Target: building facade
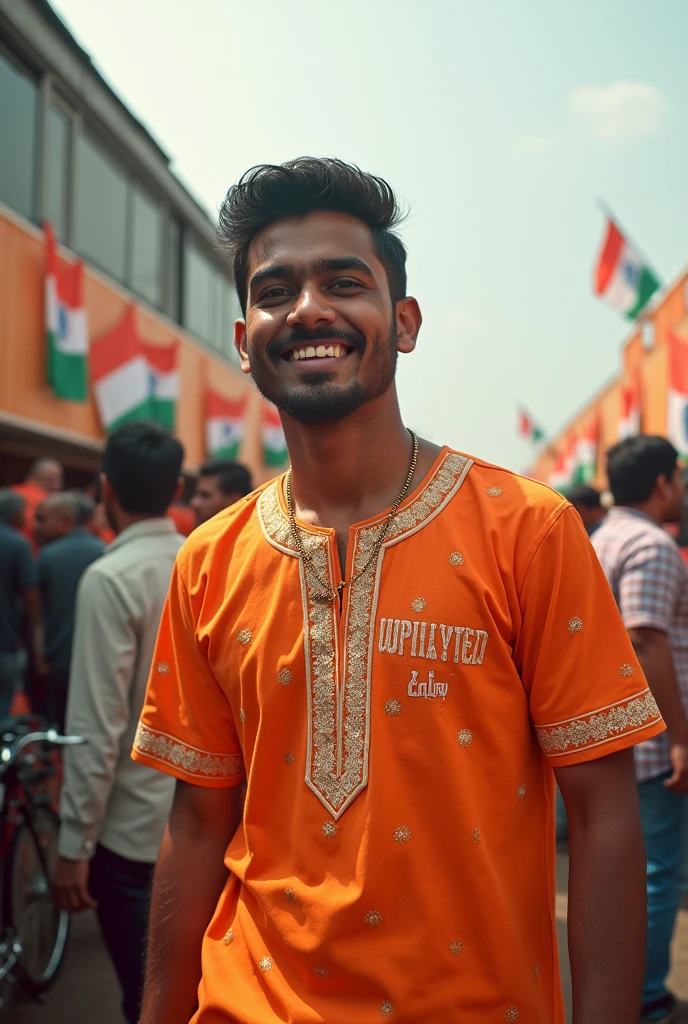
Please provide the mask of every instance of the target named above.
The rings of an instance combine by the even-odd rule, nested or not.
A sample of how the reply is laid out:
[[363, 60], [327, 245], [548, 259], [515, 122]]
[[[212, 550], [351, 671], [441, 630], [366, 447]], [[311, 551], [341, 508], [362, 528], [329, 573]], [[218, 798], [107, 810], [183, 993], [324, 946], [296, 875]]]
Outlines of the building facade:
[[248, 395], [247, 420], [240, 458], [250, 466], [258, 482], [276, 472], [263, 466], [260, 424], [262, 403], [251, 382], [238, 369], [232, 330], [240, 309], [230, 274], [216, 248], [214, 222], [172, 173], [167, 155], [106, 83], [46, 0], [0, 0], [0, 343], [0, 486], [16, 481], [36, 456], [52, 454], [65, 463], [69, 485], [82, 484], [96, 469], [105, 436], [91, 395], [85, 404], [56, 399], [47, 383], [44, 298], [45, 245], [41, 223], [50, 221], [66, 262], [85, 261], [85, 299], [91, 340], [112, 329], [133, 301], [140, 333], [150, 345], [179, 341], [181, 393], [176, 412], [176, 432], [186, 447], [186, 470], [192, 472], [205, 458], [204, 394], [207, 385], [232, 401]]
[[672, 337], [688, 345], [688, 272], [685, 272], [645, 314], [622, 344], [620, 369], [618, 375], [593, 396], [557, 436], [544, 449], [532, 468], [531, 476], [559, 487], [559, 469], [568, 452], [575, 449], [577, 440], [596, 432], [596, 462], [594, 475], [590, 482], [601, 488], [606, 487], [605, 466], [605, 451], [623, 436], [623, 426], [626, 414], [625, 395], [637, 391], [639, 402], [639, 430], [631, 431], [668, 436], [669, 347]]

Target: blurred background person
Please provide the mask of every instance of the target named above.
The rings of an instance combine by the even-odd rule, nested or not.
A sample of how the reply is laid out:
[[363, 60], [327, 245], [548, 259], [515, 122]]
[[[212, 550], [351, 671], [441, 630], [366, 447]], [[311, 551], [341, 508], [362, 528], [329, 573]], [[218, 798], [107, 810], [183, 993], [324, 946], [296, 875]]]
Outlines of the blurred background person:
[[37, 630], [39, 611], [36, 570], [30, 544], [22, 532], [25, 528], [25, 512], [26, 502], [23, 496], [10, 489], [1, 489], [0, 494], [0, 719], [10, 714], [14, 692], [22, 687], [26, 668], [26, 651], [23, 644], [26, 625], [32, 635]]
[[197, 524], [193, 510], [189, 505], [182, 502], [175, 502], [168, 510], [167, 515], [174, 522], [178, 533], [185, 537], [189, 536]]
[[50, 722], [64, 729], [64, 723], [73, 638], [76, 597], [79, 582], [86, 568], [100, 556], [104, 549], [103, 541], [87, 531], [86, 526], [94, 516], [95, 504], [86, 494], [73, 492], [58, 492], [47, 497], [36, 509], [34, 533], [41, 549], [37, 561], [38, 584], [41, 601], [41, 627], [37, 632], [34, 652], [36, 669], [41, 680], [40, 699], [43, 711]]
[[580, 515], [588, 535], [592, 536], [598, 528], [606, 515], [606, 510], [602, 505], [600, 492], [591, 486], [587, 485], [574, 485], [566, 490], [564, 495]]
[[203, 523], [251, 492], [253, 488], [251, 474], [247, 467], [235, 460], [210, 460], [200, 467], [194, 495], [190, 503], [194, 511], [197, 525]]
[[[670, 947], [679, 906], [687, 849], [688, 795], [688, 574], [676, 544], [663, 527], [682, 520], [686, 487], [674, 446], [664, 437], [643, 435], [623, 440], [607, 451], [607, 473], [614, 504], [592, 539], [649, 686], [667, 726], [667, 731], [635, 747], [636, 774], [647, 859], [648, 939], [641, 1021], [679, 1022], [688, 1019], [688, 1003], [680, 1003], [666, 985], [670, 967]], [[631, 667], [621, 665], [619, 671], [623, 674]]]
[[33, 535], [34, 515], [37, 507], [48, 495], [62, 490], [63, 484], [63, 468], [60, 462], [50, 457], [43, 457], [33, 462], [23, 483], [14, 485], [11, 489], [25, 499], [25, 525], [23, 531], [33, 547], [34, 542]]
[[131, 1024], [138, 1020], [151, 880], [174, 789], [174, 780], [133, 761], [130, 756], [147, 685], [157, 632], [176, 555], [183, 542], [167, 512], [182, 486], [180, 475], [184, 451], [180, 442], [155, 424], [132, 422], [114, 431], [107, 440], [102, 460], [102, 496], [116, 539], [83, 574], [78, 591], [67, 709], [67, 730], [86, 737], [88, 745], [65, 750], [58, 863], [52, 884], [60, 905], [74, 912], [96, 906], [102, 933], [122, 988], [124, 1017]]

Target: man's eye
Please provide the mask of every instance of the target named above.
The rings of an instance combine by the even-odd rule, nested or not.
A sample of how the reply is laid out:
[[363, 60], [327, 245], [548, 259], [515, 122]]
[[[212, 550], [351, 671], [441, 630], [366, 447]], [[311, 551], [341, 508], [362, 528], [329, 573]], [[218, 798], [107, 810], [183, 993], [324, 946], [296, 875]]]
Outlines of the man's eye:
[[273, 286], [265, 291], [261, 296], [261, 300], [272, 298], [282, 297], [289, 293], [286, 288], [282, 286]]
[[340, 279], [333, 283], [333, 288], [344, 289], [353, 288], [357, 287], [361, 287], [361, 283], [353, 279]]

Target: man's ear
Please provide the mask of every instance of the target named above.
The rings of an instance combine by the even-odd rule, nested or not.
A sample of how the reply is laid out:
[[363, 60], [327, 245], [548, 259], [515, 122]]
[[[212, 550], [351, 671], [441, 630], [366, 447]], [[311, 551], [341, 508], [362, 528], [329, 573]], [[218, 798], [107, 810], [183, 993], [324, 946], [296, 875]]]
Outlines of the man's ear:
[[422, 316], [418, 302], [412, 296], [397, 301], [395, 314], [397, 333], [397, 351], [404, 353], [410, 353], [415, 349], [418, 335], [422, 322]]
[[251, 371], [247, 351], [247, 345], [246, 324], [244, 319], [235, 321], [235, 334], [234, 341], [235, 347], [239, 355], [241, 363], [241, 370], [246, 374], [250, 375]]

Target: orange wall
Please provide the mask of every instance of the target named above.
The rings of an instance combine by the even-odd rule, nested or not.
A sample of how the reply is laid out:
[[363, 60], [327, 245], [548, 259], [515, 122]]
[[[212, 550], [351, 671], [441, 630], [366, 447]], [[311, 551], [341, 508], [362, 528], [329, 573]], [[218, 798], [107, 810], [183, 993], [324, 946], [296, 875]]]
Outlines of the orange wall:
[[[92, 397], [84, 404], [56, 399], [46, 382], [44, 300], [45, 250], [41, 232], [30, 226], [24, 226], [0, 207], [0, 410], [58, 429], [82, 436], [85, 440], [103, 442], [104, 436]], [[260, 431], [261, 399], [250, 380], [194, 340], [181, 327], [137, 301], [137, 322], [140, 335], [151, 342], [169, 343], [173, 339], [180, 339], [181, 396], [177, 408], [176, 432], [186, 448], [186, 468], [195, 469], [205, 458], [203, 398], [206, 382], [211, 382], [214, 389], [230, 399], [249, 393], [246, 430], [240, 458], [251, 468], [256, 484], [272, 476], [276, 471], [263, 467]], [[85, 277], [85, 297], [91, 338], [95, 339], [116, 325], [133, 297], [87, 265]], [[63, 249], [61, 254], [69, 260], [70, 254]]]
[[668, 333], [685, 323], [688, 312], [687, 296], [688, 276], [686, 272], [670, 289], [648, 318], [653, 333], [652, 348], [645, 348], [642, 331], [638, 329], [624, 342], [619, 376], [591, 399], [542, 454], [534, 466], [533, 475], [546, 481], [552, 472], [557, 454], [566, 450], [571, 437], [579, 433], [591, 416], [598, 412], [600, 419], [600, 437], [596, 485], [605, 487], [604, 452], [618, 440], [618, 427], [621, 416], [621, 387], [629, 385], [634, 371], [639, 370], [641, 379], [642, 429], [644, 433], [665, 434], [667, 417], [667, 353], [666, 342]]

